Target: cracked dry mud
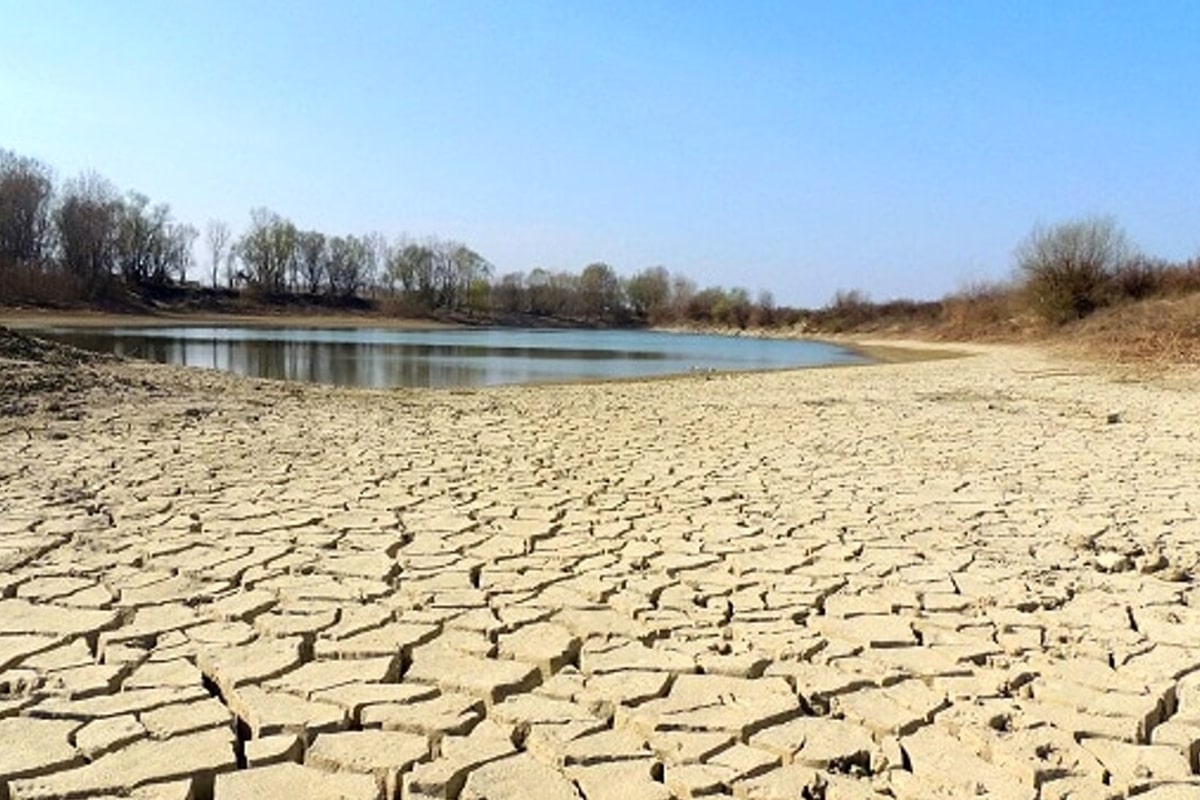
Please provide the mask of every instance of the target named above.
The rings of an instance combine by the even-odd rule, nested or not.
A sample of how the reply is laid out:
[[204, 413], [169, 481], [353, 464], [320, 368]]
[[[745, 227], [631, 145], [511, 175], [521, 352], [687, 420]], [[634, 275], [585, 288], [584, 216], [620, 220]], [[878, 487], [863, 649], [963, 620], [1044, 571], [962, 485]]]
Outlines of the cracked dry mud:
[[791, 798], [1200, 798], [1200, 599], [1194, 580], [1200, 536], [1200, 405], [1193, 387], [1124, 383], [1023, 350], [993, 349], [959, 360], [836, 370], [467, 392], [369, 392], [293, 387], [143, 365], [0, 363], [11, 412], [0, 417], [0, 798], [263, 798]]

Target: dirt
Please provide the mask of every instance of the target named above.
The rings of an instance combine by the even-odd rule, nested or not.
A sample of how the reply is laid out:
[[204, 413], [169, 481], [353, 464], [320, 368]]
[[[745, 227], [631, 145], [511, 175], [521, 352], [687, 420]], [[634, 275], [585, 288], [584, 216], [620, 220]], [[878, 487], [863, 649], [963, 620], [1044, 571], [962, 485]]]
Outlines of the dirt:
[[70, 346], [31, 336], [0, 326], [0, 418], [28, 416], [42, 410], [59, 419], [79, 419], [85, 414], [84, 401], [88, 391], [109, 386], [116, 379], [114, 375], [98, 371], [96, 367], [118, 361], [117, 357], [93, 353]]

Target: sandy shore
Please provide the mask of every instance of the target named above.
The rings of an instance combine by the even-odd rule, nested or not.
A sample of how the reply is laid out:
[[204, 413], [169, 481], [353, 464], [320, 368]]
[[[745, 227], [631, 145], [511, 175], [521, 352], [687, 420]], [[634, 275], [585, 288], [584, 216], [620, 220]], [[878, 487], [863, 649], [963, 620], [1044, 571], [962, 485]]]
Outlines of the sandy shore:
[[25, 330], [55, 327], [128, 327], [220, 326], [265, 327], [285, 326], [299, 328], [350, 328], [367, 327], [403, 330], [434, 330], [461, 327], [433, 320], [404, 318], [377, 314], [341, 312], [324, 314], [303, 314], [287, 312], [276, 314], [225, 314], [197, 312], [149, 314], [131, 314], [88, 311], [20, 310], [0, 308], [0, 324], [18, 330]]
[[0, 796], [28, 797], [167, 797], [756, 798], [1177, 798], [1200, 796], [1200, 593], [1200, 410], [1195, 381], [1131, 383], [1025, 349], [975, 348], [969, 358], [867, 367], [613, 384], [448, 392], [373, 392], [290, 386], [140, 364], [0, 365]]

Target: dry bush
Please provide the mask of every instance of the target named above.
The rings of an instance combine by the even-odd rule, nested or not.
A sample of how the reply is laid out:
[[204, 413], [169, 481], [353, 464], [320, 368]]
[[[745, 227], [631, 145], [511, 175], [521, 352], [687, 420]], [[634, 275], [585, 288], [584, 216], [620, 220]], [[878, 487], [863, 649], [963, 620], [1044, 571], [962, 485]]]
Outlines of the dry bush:
[[1180, 364], [1200, 364], [1200, 293], [1193, 293], [1184, 297], [1160, 298], [1125, 304], [1106, 309], [1064, 330], [1071, 346], [1091, 356], [1116, 363], [1173, 365]]
[[1139, 256], [1119, 266], [1113, 273], [1110, 280], [1110, 288], [1116, 301], [1131, 300], [1141, 300], [1161, 294], [1166, 265], [1161, 262]]
[[1140, 300], [1151, 298], [1177, 298], [1200, 292], [1200, 259], [1174, 264], [1162, 260], [1138, 257], [1117, 268], [1111, 277], [1110, 286], [1113, 301]]
[[946, 297], [942, 302], [942, 315], [938, 334], [948, 338], [1007, 338], [1018, 332], [1019, 294], [1011, 284], [985, 281], [970, 283], [957, 292]]
[[807, 323], [812, 330], [831, 333], [900, 333], [911, 334], [926, 332], [937, 325], [942, 313], [942, 304], [936, 301], [892, 300], [881, 303], [872, 302], [863, 292], [855, 291], [838, 291], [827, 306], [808, 315]]
[[403, 295], [386, 296], [379, 300], [377, 306], [379, 311], [386, 316], [403, 318], [412, 317], [429, 317], [429, 309], [417, 300]]
[[1050, 228], [1038, 226], [1017, 249], [1018, 268], [1025, 278], [1023, 287], [1027, 303], [1034, 312], [1052, 324], [1060, 324], [1085, 317], [1110, 300], [1112, 276], [1132, 258], [1133, 250], [1124, 233], [1111, 217], [1092, 217], [1059, 224]]
[[0, 269], [0, 305], [17, 306], [24, 305], [62, 307], [78, 306], [90, 300], [92, 294], [84, 283], [75, 276], [62, 270], [46, 268], [34, 265], [13, 265]]
[[866, 294], [858, 290], [838, 290], [828, 305], [814, 314], [812, 320], [818, 328], [825, 331], [840, 333], [859, 329], [871, 318], [873, 305]]
[[1159, 292], [1164, 296], [1169, 297], [1179, 297], [1195, 293], [1200, 293], [1200, 257], [1180, 264], [1172, 264], [1164, 266], [1161, 271]]

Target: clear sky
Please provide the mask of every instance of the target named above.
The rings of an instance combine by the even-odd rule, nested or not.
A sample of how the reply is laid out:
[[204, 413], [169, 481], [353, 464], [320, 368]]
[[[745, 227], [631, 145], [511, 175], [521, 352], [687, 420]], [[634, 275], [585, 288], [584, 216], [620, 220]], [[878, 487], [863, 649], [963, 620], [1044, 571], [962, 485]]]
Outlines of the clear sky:
[[770, 290], [780, 302], [820, 306], [839, 288], [861, 288], [875, 298], [938, 296], [971, 280], [1009, 275], [1014, 247], [1034, 224], [1111, 213], [1146, 252], [1175, 260], [1200, 255], [1200, 2], [1027, 0], [934, 2], [615, 0], [490, 1], [130, 0], [0, 0], [0, 146], [48, 162], [62, 179], [92, 168], [123, 189], [144, 192], [199, 228], [215, 217], [240, 230], [253, 207], [266, 205], [304, 227], [331, 233], [382, 233], [462, 239], [504, 272], [542, 267], [577, 271], [591, 261], [605, 260], [623, 274], [658, 263], [707, 284]]

